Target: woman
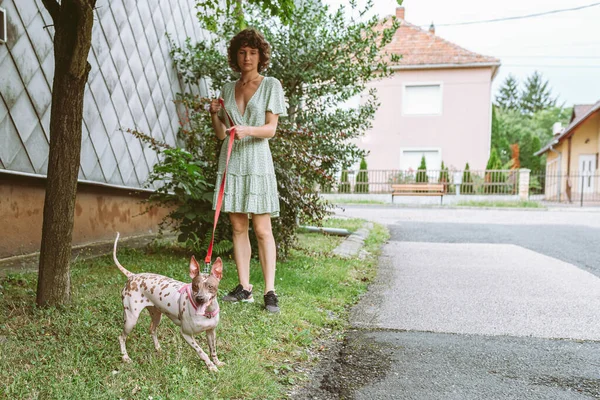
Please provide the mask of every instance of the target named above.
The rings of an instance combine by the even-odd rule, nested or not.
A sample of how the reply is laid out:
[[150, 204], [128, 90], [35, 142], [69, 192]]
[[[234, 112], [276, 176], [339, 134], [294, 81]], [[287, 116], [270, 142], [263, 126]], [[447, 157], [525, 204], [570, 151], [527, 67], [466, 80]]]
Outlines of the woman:
[[275, 135], [279, 116], [286, 116], [283, 90], [280, 82], [276, 78], [261, 76], [261, 72], [268, 66], [270, 58], [270, 46], [259, 32], [253, 29], [244, 29], [231, 40], [228, 50], [229, 67], [242, 74], [238, 81], [225, 84], [221, 92], [227, 112], [235, 124], [231, 126], [217, 99], [211, 102], [210, 111], [216, 136], [223, 141], [219, 162], [213, 208], [217, 201], [217, 195], [225, 167], [230, 129], [235, 128], [235, 139], [227, 172], [222, 211], [229, 213], [233, 232], [234, 257], [238, 273], [239, 285], [227, 295], [223, 297], [223, 301], [242, 302], [253, 302], [252, 289], [249, 279], [251, 249], [248, 231], [250, 217], [258, 241], [259, 257], [265, 281], [264, 302], [267, 311], [279, 313], [278, 299], [274, 289], [276, 262], [276, 248], [271, 225], [271, 218], [278, 216], [280, 211], [276, 180], [268, 140]]

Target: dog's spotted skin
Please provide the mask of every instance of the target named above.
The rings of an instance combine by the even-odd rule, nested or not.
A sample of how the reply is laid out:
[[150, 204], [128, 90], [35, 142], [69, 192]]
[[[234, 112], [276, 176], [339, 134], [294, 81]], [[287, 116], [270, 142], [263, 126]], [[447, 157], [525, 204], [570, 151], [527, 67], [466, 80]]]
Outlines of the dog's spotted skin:
[[[218, 287], [222, 274], [222, 261], [218, 257], [213, 265], [210, 274], [202, 274], [194, 257], [190, 261], [191, 293], [194, 300], [190, 299], [184, 287], [185, 283], [165, 276], [149, 273], [134, 274], [124, 268], [119, 262], [116, 256], [117, 243], [119, 238], [118, 233], [114, 245], [113, 258], [118, 268], [126, 275], [128, 279], [121, 293], [124, 310], [124, 326], [123, 333], [118, 337], [124, 362], [131, 362], [126, 349], [126, 340], [136, 324], [140, 314], [145, 307], [151, 315], [151, 323], [150, 330], [156, 350], [161, 350], [156, 333], [163, 313], [181, 328], [181, 333], [184, 338], [197, 353], [211, 371], [218, 371], [217, 367], [225, 364], [217, 359], [215, 329], [219, 321], [217, 295]], [[194, 336], [202, 331], [206, 332], [210, 358], [206, 354], [196, 342]], [[217, 312], [214, 316], [209, 314]]]

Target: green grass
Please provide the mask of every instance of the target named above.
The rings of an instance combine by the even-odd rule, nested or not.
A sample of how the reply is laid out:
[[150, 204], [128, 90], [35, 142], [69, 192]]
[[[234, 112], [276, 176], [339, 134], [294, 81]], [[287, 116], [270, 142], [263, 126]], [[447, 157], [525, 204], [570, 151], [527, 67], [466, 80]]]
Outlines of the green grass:
[[[115, 399], [119, 398], [160, 399], [281, 399], [295, 385], [306, 379], [305, 371], [314, 363], [322, 338], [341, 338], [347, 325], [348, 306], [355, 303], [375, 274], [375, 257], [388, 236], [386, 229], [377, 224], [366, 242], [367, 250], [375, 255], [365, 261], [339, 259], [329, 254], [342, 238], [317, 234], [300, 234], [300, 249], [293, 251], [288, 261], [278, 263], [276, 288], [280, 297], [281, 315], [269, 315], [261, 309], [263, 281], [259, 263], [253, 260], [251, 270], [257, 301], [253, 304], [221, 304], [221, 320], [217, 331], [217, 349], [220, 359], [227, 364], [212, 374], [179, 334], [178, 328], [166, 317], [157, 331], [163, 351], [155, 352], [148, 329], [150, 324], [148, 313], [144, 312], [128, 341], [128, 352], [134, 363], [122, 363], [117, 337], [122, 330], [122, 309], [120, 292], [126, 280], [107, 255], [92, 261], [75, 263], [72, 267], [72, 304], [59, 309], [39, 309], [35, 307], [36, 274], [11, 274], [0, 281], [0, 398], [13, 399]], [[119, 251], [120, 262], [133, 272], [149, 271], [188, 281], [188, 257], [176, 251], [144, 252], [121, 247]], [[226, 260], [223, 280], [220, 286], [221, 295], [237, 284], [234, 262]], [[353, 229], [362, 222], [356, 220], [328, 221], [326, 225]], [[198, 336], [199, 344], [207, 350], [204, 334]]]
[[332, 205], [333, 204], [344, 205], [356, 205], [367, 204], [378, 205], [387, 204], [386, 202], [382, 201], [375, 200], [359, 199], [337, 199], [335, 200], [331, 200]]
[[511, 208], [544, 208], [541, 204], [535, 201], [462, 201], [455, 204], [458, 206], [481, 207], [488, 207]]

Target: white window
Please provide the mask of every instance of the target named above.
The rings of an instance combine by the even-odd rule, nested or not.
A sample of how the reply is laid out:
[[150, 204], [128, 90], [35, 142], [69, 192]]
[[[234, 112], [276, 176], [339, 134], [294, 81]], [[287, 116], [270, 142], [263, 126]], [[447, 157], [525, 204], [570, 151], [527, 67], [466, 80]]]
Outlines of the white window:
[[442, 88], [441, 83], [427, 84], [407, 84], [404, 86], [403, 107], [403, 115], [442, 115]]
[[441, 149], [424, 148], [426, 149], [401, 149], [400, 169], [404, 171], [411, 170], [417, 170], [420, 166], [422, 157], [424, 156], [426, 161], [426, 166], [428, 170], [439, 170], [441, 167]]

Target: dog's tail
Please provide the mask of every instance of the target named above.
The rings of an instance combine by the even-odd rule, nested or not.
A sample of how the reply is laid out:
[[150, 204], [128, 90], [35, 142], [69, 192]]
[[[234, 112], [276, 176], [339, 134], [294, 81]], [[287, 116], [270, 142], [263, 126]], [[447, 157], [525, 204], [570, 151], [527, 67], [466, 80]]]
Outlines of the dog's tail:
[[116, 255], [117, 247], [117, 243], [120, 236], [119, 232], [117, 232], [117, 236], [114, 244], [113, 257], [115, 263], [122, 273], [128, 277], [132, 276], [133, 274], [122, 266], [118, 260]]

